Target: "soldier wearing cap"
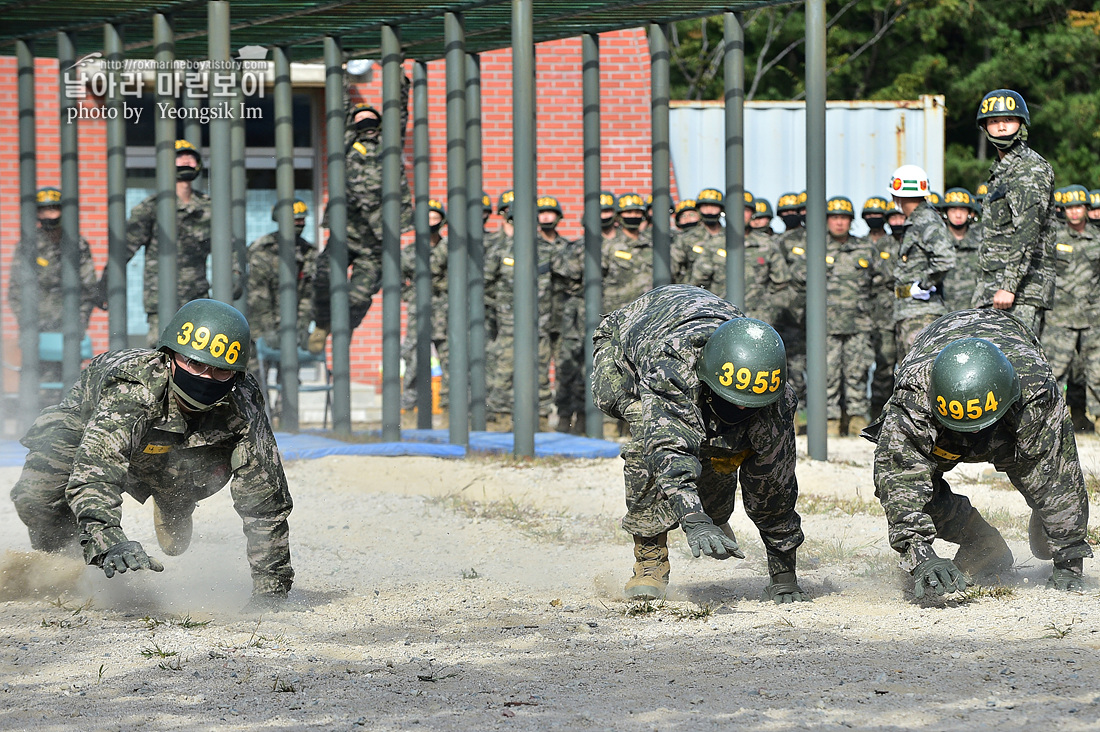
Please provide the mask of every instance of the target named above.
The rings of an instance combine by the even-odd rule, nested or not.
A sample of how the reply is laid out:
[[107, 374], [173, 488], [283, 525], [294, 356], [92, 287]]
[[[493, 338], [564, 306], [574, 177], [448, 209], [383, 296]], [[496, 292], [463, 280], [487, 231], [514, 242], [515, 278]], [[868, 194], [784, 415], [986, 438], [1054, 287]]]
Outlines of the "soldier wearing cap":
[[[786, 346], [789, 380], [800, 402], [805, 403], [806, 335], [805, 313], [806, 305], [806, 232], [805, 228], [806, 194], [804, 190], [800, 193], [786, 193], [779, 197], [777, 210], [786, 227], [786, 231], [779, 237], [778, 244], [787, 261], [791, 279], [787, 307], [783, 309], [778, 328]], [[800, 417], [798, 426], [800, 433], [804, 426]]]
[[[447, 401], [449, 374], [449, 352], [447, 339], [448, 301], [447, 273], [448, 261], [447, 238], [442, 235], [442, 227], [446, 222], [446, 210], [441, 201], [433, 198], [428, 200], [429, 246], [429, 274], [431, 285], [431, 325], [430, 340], [442, 370], [441, 403], [445, 408]], [[402, 275], [407, 284], [403, 294], [407, 309], [407, 328], [401, 351], [405, 364], [401, 404], [406, 418], [404, 422], [410, 428], [417, 422], [412, 416], [417, 406], [418, 391], [417, 370], [417, 315], [415, 286], [416, 266], [416, 248], [414, 243], [403, 248], [401, 259]]]
[[585, 327], [583, 278], [584, 264], [583, 239], [573, 243], [557, 232], [557, 227], [563, 216], [563, 211], [557, 197], [543, 195], [536, 202], [539, 229], [538, 246], [547, 250], [550, 256], [552, 289], [550, 321], [547, 332], [542, 332], [543, 337], [549, 337], [550, 351], [555, 364], [556, 385], [554, 399], [558, 415], [557, 431], [583, 434], [585, 427], [584, 349]]
[[979, 281], [971, 303], [975, 307], [990, 307], [1012, 311], [1035, 332], [1040, 333], [1043, 313], [1053, 305], [1055, 281], [1055, 220], [1053, 208], [1054, 175], [1050, 164], [1027, 146], [1029, 112], [1022, 96], [1013, 90], [999, 89], [986, 94], [979, 105], [976, 123], [996, 149], [998, 158], [990, 168], [987, 197], [983, 200], [982, 235], [979, 251]]
[[[870, 311], [872, 325], [871, 342], [875, 355], [875, 367], [871, 381], [870, 416], [872, 420], [877, 418], [893, 390], [894, 372], [896, 361], [896, 351], [893, 310], [895, 297], [894, 290], [894, 263], [896, 259], [899, 240], [887, 234], [885, 227], [890, 214], [897, 212], [892, 202], [880, 197], [872, 197], [866, 200], [861, 211], [861, 216], [869, 227], [868, 242], [873, 248], [875, 273]], [[899, 216], [903, 222], [905, 216]]]
[[968, 190], [960, 187], [947, 189], [944, 198], [943, 213], [955, 246], [956, 264], [944, 280], [945, 298], [948, 311], [966, 309], [970, 307], [970, 301], [977, 283], [978, 267], [978, 252], [981, 235], [981, 224], [977, 222], [978, 204]]
[[[255, 240], [249, 247], [248, 258], [249, 270], [248, 306], [252, 324], [251, 332], [255, 338], [263, 338], [271, 348], [280, 348], [279, 260], [279, 232], [272, 232]], [[310, 322], [312, 318], [312, 283], [316, 268], [317, 248], [302, 236], [305, 229], [309, 208], [303, 201], [295, 199], [292, 206], [295, 235], [294, 243], [297, 314], [296, 330], [298, 347], [305, 348], [308, 339]], [[277, 211], [273, 206], [271, 220], [276, 221]]]
[[725, 247], [723, 223], [725, 212], [724, 194], [716, 188], [705, 188], [695, 197], [695, 207], [699, 214], [701, 226], [691, 227], [677, 236], [671, 254], [671, 267], [674, 281], [692, 284], [699, 284], [692, 280], [692, 273], [695, 260], [706, 251]]
[[771, 226], [771, 222], [774, 217], [772, 206], [768, 200], [760, 197], [756, 197], [754, 203], [754, 210], [750, 222], [750, 227], [754, 230], [759, 231], [771, 237], [776, 235]]
[[[609, 312], [625, 305], [653, 287], [653, 252], [651, 235], [646, 231], [632, 237], [630, 229], [622, 229], [619, 234], [603, 240], [601, 261], [603, 283], [601, 312]], [[638, 210], [641, 197], [635, 193], [627, 193], [618, 197], [616, 204], [620, 217]]]

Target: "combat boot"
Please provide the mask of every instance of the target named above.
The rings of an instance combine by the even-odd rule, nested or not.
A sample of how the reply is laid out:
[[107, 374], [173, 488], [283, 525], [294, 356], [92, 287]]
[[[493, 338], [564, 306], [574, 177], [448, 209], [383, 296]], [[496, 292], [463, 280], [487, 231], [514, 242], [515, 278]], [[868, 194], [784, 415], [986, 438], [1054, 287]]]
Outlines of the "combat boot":
[[309, 335], [307, 345], [307, 350], [314, 355], [318, 355], [324, 352], [328, 336], [330, 332], [327, 328], [322, 328], [316, 325], [314, 329]]
[[841, 420], [837, 419], [827, 419], [827, 435], [832, 436], [839, 436], [840, 434]]
[[573, 417], [573, 413], [558, 413], [558, 421], [556, 427], [556, 431], [560, 433], [569, 433], [571, 424]]
[[1014, 559], [1011, 551], [1001, 535], [995, 528], [988, 524], [976, 509], [972, 509], [970, 516], [959, 535], [961, 539], [959, 549], [954, 559], [955, 566], [973, 578], [999, 574], [1012, 568]]
[[633, 577], [626, 582], [624, 593], [628, 600], [653, 600], [664, 596], [669, 582], [670, 572], [667, 543], [667, 531], [650, 538], [634, 536], [634, 553], [636, 560], [633, 570]]
[[1050, 560], [1053, 556], [1049, 544], [1048, 535], [1044, 526], [1042, 516], [1037, 510], [1033, 510], [1029, 521], [1028, 530], [1030, 548], [1033, 555], [1036, 559], [1044, 560]]
[[859, 436], [862, 431], [868, 426], [869, 422], [865, 417], [859, 415], [850, 417], [848, 427], [848, 434], [854, 436]]
[[157, 539], [162, 550], [169, 556], [178, 556], [186, 551], [191, 540], [193, 528], [192, 515], [195, 505], [191, 504], [187, 509], [178, 513], [170, 513], [163, 511], [154, 498], [154, 526]]
[[584, 413], [580, 412], [575, 415], [571, 431], [572, 434], [577, 435], [584, 436], [586, 432], [586, 417]]

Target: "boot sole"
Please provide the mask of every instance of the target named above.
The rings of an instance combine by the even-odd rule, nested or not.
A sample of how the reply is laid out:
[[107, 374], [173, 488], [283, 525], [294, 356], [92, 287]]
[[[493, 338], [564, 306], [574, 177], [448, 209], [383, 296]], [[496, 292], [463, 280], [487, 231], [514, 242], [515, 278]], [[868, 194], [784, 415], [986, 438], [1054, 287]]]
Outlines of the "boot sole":
[[628, 600], [654, 600], [661, 599], [667, 594], [667, 587], [663, 588], [659, 590], [651, 587], [637, 586], [636, 587], [625, 589], [624, 594]]

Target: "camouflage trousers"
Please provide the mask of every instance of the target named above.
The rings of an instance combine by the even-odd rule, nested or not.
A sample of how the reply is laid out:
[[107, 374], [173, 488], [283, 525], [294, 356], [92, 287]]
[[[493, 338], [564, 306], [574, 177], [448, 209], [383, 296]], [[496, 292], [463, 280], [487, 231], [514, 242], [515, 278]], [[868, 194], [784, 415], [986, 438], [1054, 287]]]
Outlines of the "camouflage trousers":
[[[11, 492], [11, 497], [21, 520], [28, 528], [32, 549], [50, 552], [61, 551], [81, 537], [76, 517], [66, 497], [72, 463], [67, 459], [32, 449], [27, 455], [21, 475]], [[151, 496], [166, 515], [190, 515], [197, 502], [221, 490], [231, 478], [229, 450], [201, 448], [187, 451], [193, 455], [182, 458], [168, 470], [149, 473], [130, 472], [122, 489], [142, 504]]]
[[838, 335], [830, 334], [826, 337], [827, 352], [826, 384], [827, 394], [827, 420], [840, 419], [842, 414], [866, 417], [869, 413], [869, 401], [867, 395], [868, 372], [875, 356], [868, 333]]
[[894, 374], [897, 358], [895, 334], [892, 329], [878, 328], [872, 332], [871, 337], [875, 355], [875, 370], [871, 382], [871, 402], [872, 418], [877, 419], [878, 415], [893, 392], [894, 384]]
[[1100, 334], [1095, 333], [1096, 328], [1075, 329], [1046, 323], [1043, 328], [1041, 342], [1054, 376], [1065, 393], [1069, 384], [1076, 380], [1084, 383], [1088, 415], [1100, 416], [1100, 342]]
[[[417, 340], [414, 333], [408, 333], [402, 343], [401, 354], [404, 364], [404, 374], [402, 386], [401, 408], [407, 410], [416, 409], [418, 400], [417, 355]], [[432, 342], [441, 367], [442, 377], [440, 396], [440, 408], [447, 408], [448, 387], [449, 383], [449, 351], [446, 338], [438, 338], [433, 337]]]
[[[514, 335], [511, 325], [499, 329], [496, 339], [489, 342], [486, 347], [487, 405], [487, 413], [499, 415], [512, 415], [514, 403], [513, 383], [514, 377]], [[553, 403], [549, 377], [549, 367], [551, 359], [551, 349], [548, 337], [540, 337], [538, 341], [538, 412], [540, 417], [548, 417]]]
[[146, 340], [146, 345], [150, 348], [155, 348], [160, 336], [159, 321], [159, 314], [156, 312], [146, 313], [148, 329]]
[[[348, 279], [349, 322], [352, 332], [360, 325], [371, 306], [373, 297], [381, 288], [382, 266], [382, 255], [381, 246], [367, 246], [348, 237], [348, 261], [351, 273]], [[331, 286], [330, 259], [323, 251], [317, 259], [317, 269], [313, 284], [314, 290], [314, 319], [319, 327], [331, 330]]]
[[943, 314], [928, 314], [899, 320], [895, 324], [896, 365], [901, 365], [911, 349], [917, 337], [926, 327], [939, 318]]
[[1017, 302], [1010, 308], [1006, 311], [1013, 315], [1032, 331], [1036, 335], [1040, 334], [1042, 330], [1045, 310], [1029, 304], [1021, 303]]
[[585, 350], [584, 346], [586, 326], [582, 307], [569, 307], [567, 311], [555, 355], [555, 374], [556, 386], [554, 399], [560, 422], [563, 418], [567, 424], [573, 414], [583, 414], [585, 410]]
[[800, 406], [804, 408], [806, 403], [806, 388], [805, 373], [807, 366], [805, 324], [781, 323], [780, 327], [777, 329], [784, 343], [787, 359], [788, 381], [794, 390], [799, 401]]

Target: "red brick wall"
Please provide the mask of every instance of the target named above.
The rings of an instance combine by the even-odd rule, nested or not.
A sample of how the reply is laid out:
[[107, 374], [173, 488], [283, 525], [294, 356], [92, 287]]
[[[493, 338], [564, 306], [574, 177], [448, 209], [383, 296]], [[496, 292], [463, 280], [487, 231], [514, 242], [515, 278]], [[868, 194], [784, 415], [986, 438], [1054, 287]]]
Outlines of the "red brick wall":
[[[538, 193], [558, 196], [566, 215], [559, 230], [568, 238], [582, 235], [583, 183], [581, 41], [577, 38], [539, 44], [536, 51], [537, 85]], [[601, 128], [603, 187], [618, 193], [633, 191], [646, 195], [651, 189], [649, 50], [643, 29], [601, 35]], [[495, 202], [501, 191], [512, 188], [511, 51], [507, 49], [481, 55], [483, 132], [484, 186]], [[4, 289], [19, 230], [18, 189], [18, 145], [16, 67], [14, 57], [0, 57], [0, 265]], [[82, 121], [79, 128], [81, 188], [80, 192], [81, 234], [90, 241], [98, 270], [106, 261], [105, 125], [99, 121]], [[38, 186], [60, 184], [57, 62], [43, 59], [37, 65]], [[446, 124], [444, 63], [431, 62], [428, 73], [431, 140], [431, 196], [446, 200]], [[380, 384], [381, 342], [381, 297], [352, 339], [352, 380]], [[98, 309], [92, 317], [91, 332], [97, 353], [107, 347], [107, 315]], [[360, 99], [380, 106], [381, 74], [375, 74], [372, 83], [357, 86]], [[5, 297], [0, 313], [5, 343], [16, 339], [16, 324]], [[410, 122], [406, 156], [411, 184], [412, 139]], [[494, 215], [489, 228], [499, 228], [500, 219]]]

